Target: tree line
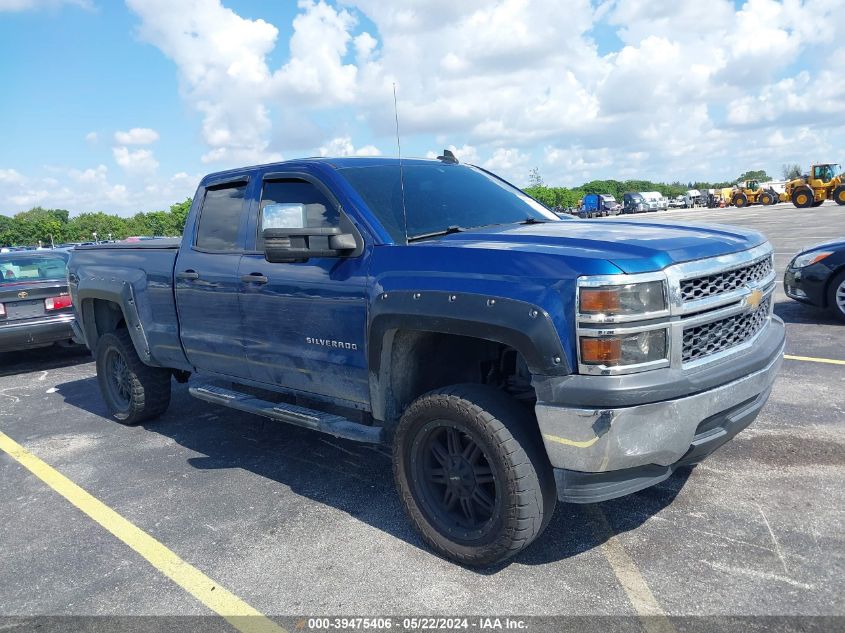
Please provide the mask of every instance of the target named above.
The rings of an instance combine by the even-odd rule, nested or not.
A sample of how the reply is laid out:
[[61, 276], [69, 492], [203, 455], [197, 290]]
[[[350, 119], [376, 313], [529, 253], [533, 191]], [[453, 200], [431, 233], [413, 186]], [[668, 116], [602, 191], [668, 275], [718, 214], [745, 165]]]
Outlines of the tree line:
[[[701, 190], [726, 188], [743, 181], [754, 180], [762, 183], [774, 180], [763, 170], [749, 170], [730, 182], [693, 182], [683, 183], [676, 181], [669, 184], [642, 180], [594, 180], [572, 188], [552, 186], [546, 186], [537, 168], [533, 168], [529, 174], [529, 186], [524, 189], [527, 193], [547, 206], [565, 208], [577, 206], [579, 201], [587, 194], [611, 194], [620, 202], [624, 193], [635, 192], [656, 191], [670, 199], [686, 193], [690, 189]], [[783, 180], [790, 180], [801, 176], [801, 167], [796, 164], [784, 164], [782, 168]]]
[[[71, 218], [67, 210], [36, 207], [10, 217], [0, 214], [0, 246], [29, 246], [84, 242], [96, 240], [121, 239], [131, 236], [181, 236], [192, 199], [172, 204], [167, 211], [140, 212], [128, 218], [102, 212], [86, 212]], [[754, 180], [765, 182], [771, 179], [764, 170], [747, 171], [732, 182], [689, 182], [657, 183], [645, 180], [594, 180], [572, 188], [545, 185], [538, 169], [534, 167], [529, 174], [529, 186], [524, 189], [530, 195], [549, 207], [575, 207], [586, 194], [610, 194], [620, 201], [625, 192], [657, 191], [670, 198], [682, 195], [689, 189], [714, 189], [728, 187], [739, 181]], [[799, 165], [783, 165], [783, 177], [788, 179], [802, 173]]]
[[192, 200], [188, 198], [182, 202], [171, 205], [168, 211], [140, 212], [128, 218], [102, 212], [85, 212], [71, 218], [67, 210], [36, 207], [12, 216], [0, 215], [0, 246], [28, 246], [86, 242], [96, 240], [121, 239], [132, 236], [181, 236]]

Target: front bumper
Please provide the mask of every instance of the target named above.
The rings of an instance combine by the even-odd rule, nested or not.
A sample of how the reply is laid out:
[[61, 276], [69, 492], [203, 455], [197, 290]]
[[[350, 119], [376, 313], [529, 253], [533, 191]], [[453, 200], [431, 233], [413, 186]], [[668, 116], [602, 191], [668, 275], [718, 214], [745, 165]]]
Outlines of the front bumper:
[[21, 323], [10, 323], [0, 324], [0, 351], [9, 351], [20, 350], [49, 345], [56, 342], [72, 340], [73, 336], [72, 326], [73, 314], [67, 314], [43, 319], [28, 321]]
[[818, 263], [799, 269], [788, 267], [784, 275], [784, 291], [787, 296], [800, 302], [822, 307], [826, 306], [826, 286], [832, 272], [829, 268], [822, 263]]
[[667, 478], [675, 467], [700, 460], [753, 421], [764, 404], [782, 362], [784, 343], [782, 322], [773, 317], [768, 333], [748, 356], [764, 356], [755, 371], [704, 391], [660, 401], [624, 406], [603, 407], [599, 401], [592, 407], [572, 407], [540, 401], [536, 407], [537, 419], [551, 464], [557, 469], [558, 495], [562, 500], [588, 502], [602, 500], [592, 495], [579, 495], [578, 484], [614, 484], [604, 493], [603, 499], [624, 495]]

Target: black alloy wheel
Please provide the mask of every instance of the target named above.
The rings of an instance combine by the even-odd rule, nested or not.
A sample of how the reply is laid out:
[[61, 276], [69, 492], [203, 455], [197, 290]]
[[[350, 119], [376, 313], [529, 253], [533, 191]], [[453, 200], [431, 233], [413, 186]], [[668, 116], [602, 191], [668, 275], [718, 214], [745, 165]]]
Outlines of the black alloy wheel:
[[421, 430], [411, 453], [411, 466], [417, 494], [437, 524], [447, 526], [448, 533], [457, 541], [469, 542], [482, 536], [490, 524], [499, 500], [498, 485], [487, 455], [469, 431], [444, 420], [434, 420]]

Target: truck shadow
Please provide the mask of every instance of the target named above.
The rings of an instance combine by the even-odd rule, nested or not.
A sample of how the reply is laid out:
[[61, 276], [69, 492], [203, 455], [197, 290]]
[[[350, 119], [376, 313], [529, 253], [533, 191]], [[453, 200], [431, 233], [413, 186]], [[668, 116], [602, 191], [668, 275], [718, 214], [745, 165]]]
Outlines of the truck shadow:
[[57, 346], [44, 347], [26, 350], [6, 352], [0, 353], [0, 377], [34, 371], [51, 370], [84, 363], [92, 361], [90, 353], [84, 346], [61, 347]]
[[[188, 394], [186, 386], [174, 383], [171, 406], [164, 416], [143, 426], [146, 430], [167, 437], [200, 456], [186, 458], [192, 468], [203, 470], [242, 469], [278, 483], [296, 494], [333, 507], [413, 546], [429, 551], [404, 514], [394, 487], [389, 448], [355, 443], [196, 400]], [[591, 506], [560, 504], [544, 534], [531, 546], [512, 561], [486, 568], [471, 570], [483, 575], [495, 574], [514, 562], [529, 565], [540, 565], [565, 559], [598, 547], [613, 534], [635, 529], [672, 502], [690, 474], [687, 470], [652, 488], [624, 498]], [[66, 404], [103, 417], [107, 414], [94, 377], [56, 385]], [[280, 491], [280, 503], [284, 503], [286, 491]], [[135, 473], [134, 478], [142, 480], [145, 473]], [[103, 424], [117, 424], [104, 419]]]

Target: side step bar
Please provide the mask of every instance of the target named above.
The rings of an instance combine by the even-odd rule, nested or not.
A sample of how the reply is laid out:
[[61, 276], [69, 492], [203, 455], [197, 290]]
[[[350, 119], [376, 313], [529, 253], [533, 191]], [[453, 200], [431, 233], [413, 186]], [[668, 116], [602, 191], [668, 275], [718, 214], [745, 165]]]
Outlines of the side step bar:
[[365, 425], [340, 416], [285, 403], [275, 403], [257, 398], [250, 395], [212, 384], [205, 384], [190, 387], [189, 392], [192, 396], [201, 400], [255, 414], [275, 420], [284, 422], [326, 433], [338, 437], [365, 443], [380, 444], [383, 440], [383, 428]]

